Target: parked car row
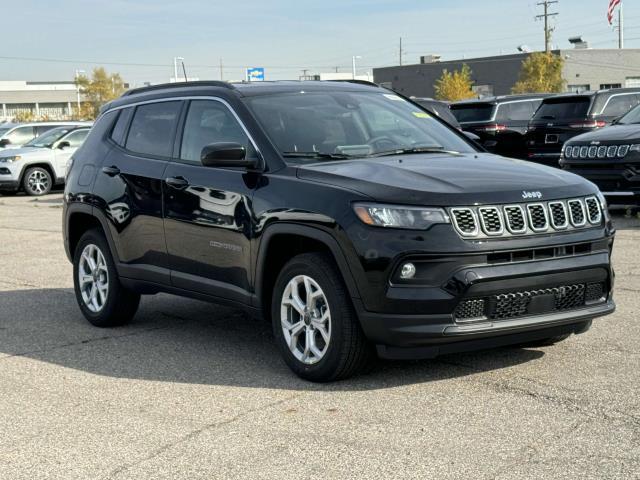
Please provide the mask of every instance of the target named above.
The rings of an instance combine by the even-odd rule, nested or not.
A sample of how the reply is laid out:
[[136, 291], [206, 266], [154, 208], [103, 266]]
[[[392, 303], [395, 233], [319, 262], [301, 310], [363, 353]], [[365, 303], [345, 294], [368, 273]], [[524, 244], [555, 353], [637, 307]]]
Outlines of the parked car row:
[[38, 196], [47, 194], [54, 186], [63, 184], [67, 165], [73, 153], [81, 146], [89, 132], [92, 124], [84, 122], [42, 122], [25, 124], [6, 124], [0, 127], [0, 186], [0, 192], [4, 194], [11, 194], [23, 190], [27, 195]]

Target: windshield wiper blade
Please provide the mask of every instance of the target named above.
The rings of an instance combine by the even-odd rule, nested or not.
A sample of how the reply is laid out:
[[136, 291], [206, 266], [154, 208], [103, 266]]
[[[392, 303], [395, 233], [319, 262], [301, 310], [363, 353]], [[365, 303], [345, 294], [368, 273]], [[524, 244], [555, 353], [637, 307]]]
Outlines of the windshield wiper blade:
[[317, 152], [311, 151], [313, 152], [283, 152], [283, 156], [286, 158], [314, 158], [336, 160], [342, 160], [351, 158], [355, 158], [349, 155], [343, 154], [333, 154], [329, 153]]
[[429, 147], [424, 147], [402, 148], [391, 150], [381, 152], [370, 155], [372, 157], [392, 156], [394, 155], [409, 154], [432, 153], [443, 153], [456, 155], [461, 153], [456, 151], [447, 150], [443, 147], [437, 146], [431, 146]]

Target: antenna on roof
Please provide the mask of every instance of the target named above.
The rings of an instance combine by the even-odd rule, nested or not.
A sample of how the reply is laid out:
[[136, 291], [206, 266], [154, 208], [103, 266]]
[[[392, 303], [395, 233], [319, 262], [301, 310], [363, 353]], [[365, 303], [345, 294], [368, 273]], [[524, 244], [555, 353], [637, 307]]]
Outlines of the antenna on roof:
[[[185, 82], [188, 82], [188, 79], [185, 66], [184, 59], [181, 60], [181, 61], [183, 73], [184, 74], [184, 78]], [[176, 80], [177, 82], [177, 79]]]

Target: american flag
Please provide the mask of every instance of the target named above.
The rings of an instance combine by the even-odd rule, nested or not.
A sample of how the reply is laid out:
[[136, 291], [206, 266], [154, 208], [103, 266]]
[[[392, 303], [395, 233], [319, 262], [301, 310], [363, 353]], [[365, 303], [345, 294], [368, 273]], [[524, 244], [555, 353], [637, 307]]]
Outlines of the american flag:
[[614, 11], [617, 6], [620, 5], [622, 0], [610, 0], [609, 6], [608, 8], [607, 17], [610, 25], [613, 23]]

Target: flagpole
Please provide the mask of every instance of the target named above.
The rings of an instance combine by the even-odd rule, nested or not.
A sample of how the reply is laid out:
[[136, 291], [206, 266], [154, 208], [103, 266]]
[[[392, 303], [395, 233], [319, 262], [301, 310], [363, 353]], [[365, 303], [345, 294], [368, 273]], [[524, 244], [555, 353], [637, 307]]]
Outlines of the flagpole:
[[624, 47], [624, 33], [623, 12], [623, 3], [621, 0], [619, 7], [618, 14], [619, 18], [618, 20], [619, 26], [618, 24], [619, 36], [619, 49], [623, 49]]

